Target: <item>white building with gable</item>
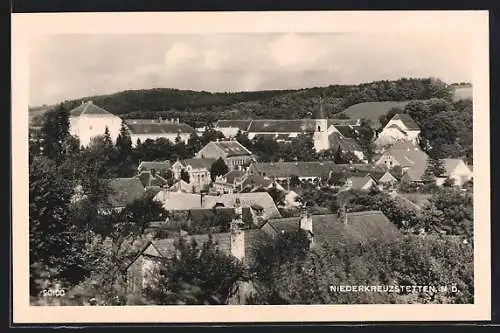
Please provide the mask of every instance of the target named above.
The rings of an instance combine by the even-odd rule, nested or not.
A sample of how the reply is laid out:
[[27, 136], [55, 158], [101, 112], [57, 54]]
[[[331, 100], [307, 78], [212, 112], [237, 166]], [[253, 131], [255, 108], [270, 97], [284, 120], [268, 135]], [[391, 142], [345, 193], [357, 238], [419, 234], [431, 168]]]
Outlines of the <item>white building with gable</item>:
[[118, 117], [96, 105], [91, 101], [87, 101], [70, 111], [69, 119], [70, 123], [70, 134], [78, 137], [80, 141], [80, 145], [88, 146], [92, 139], [93, 138], [99, 136], [104, 135], [107, 126], [111, 138], [115, 144], [120, 131], [122, 120]]

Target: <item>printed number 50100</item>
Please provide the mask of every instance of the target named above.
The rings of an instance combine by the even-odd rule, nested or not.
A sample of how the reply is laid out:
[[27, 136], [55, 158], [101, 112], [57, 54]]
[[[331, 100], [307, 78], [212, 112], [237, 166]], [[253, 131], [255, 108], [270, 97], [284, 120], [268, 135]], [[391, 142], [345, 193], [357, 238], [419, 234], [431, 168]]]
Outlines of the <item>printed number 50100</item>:
[[63, 289], [45, 289], [41, 291], [42, 296], [47, 297], [60, 297], [65, 295], [65, 290]]

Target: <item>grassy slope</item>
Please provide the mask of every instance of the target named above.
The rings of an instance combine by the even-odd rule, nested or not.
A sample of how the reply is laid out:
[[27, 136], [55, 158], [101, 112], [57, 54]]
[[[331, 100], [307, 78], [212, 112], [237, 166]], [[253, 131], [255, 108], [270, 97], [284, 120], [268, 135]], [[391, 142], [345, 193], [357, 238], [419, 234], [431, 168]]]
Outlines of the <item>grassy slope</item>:
[[380, 128], [379, 117], [386, 113], [392, 108], [396, 107], [401, 108], [405, 108], [403, 107], [411, 101], [388, 101], [386, 102], [366, 102], [353, 105], [349, 107], [345, 110], [342, 113], [351, 118], [367, 119], [371, 121], [374, 128]]

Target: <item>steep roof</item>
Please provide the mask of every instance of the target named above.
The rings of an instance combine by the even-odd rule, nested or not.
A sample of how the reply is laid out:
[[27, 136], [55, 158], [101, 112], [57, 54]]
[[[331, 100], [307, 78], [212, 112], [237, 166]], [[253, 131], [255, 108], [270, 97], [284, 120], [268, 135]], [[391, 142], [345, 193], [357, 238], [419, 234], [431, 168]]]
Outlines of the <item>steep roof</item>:
[[417, 124], [414, 120], [409, 114], [404, 113], [401, 113], [394, 115], [392, 119], [390, 120], [401, 120], [408, 130], [418, 130], [420, 129]]
[[[188, 212], [188, 216], [192, 221], [197, 222], [202, 222], [206, 219], [210, 219], [220, 214], [226, 214], [233, 218], [235, 217], [235, 209], [232, 207], [218, 207], [210, 209], [209, 208], [199, 209], [193, 209]], [[251, 207], [242, 207], [242, 221], [248, 224], [253, 223], [252, 215], [250, 211]]]
[[340, 148], [343, 152], [347, 152], [362, 151], [362, 149], [355, 139], [348, 137], [344, 137], [340, 134], [336, 132], [331, 133], [329, 136], [330, 147], [334, 149], [338, 149]]
[[363, 177], [350, 177], [350, 178], [352, 182], [352, 189], [357, 190], [361, 189], [370, 181], [374, 181], [374, 179], [369, 175], [367, 175]]
[[415, 145], [413, 149], [409, 148], [404, 149], [394, 148], [394, 146], [388, 149], [384, 154], [385, 155], [387, 154], [392, 155], [395, 160], [399, 162], [402, 168], [408, 168], [406, 172], [410, 179], [414, 181], [419, 181], [425, 170], [427, 166], [428, 155], [416, 146]]
[[141, 182], [144, 187], [156, 186], [161, 187], [165, 186], [168, 183], [166, 179], [157, 174], [153, 177], [150, 171], [142, 171], [137, 177], [139, 178]]
[[165, 122], [149, 123], [134, 123], [129, 120], [125, 120], [127, 127], [132, 134], [171, 134], [186, 133], [188, 134], [195, 133], [195, 130], [190, 126], [184, 123], [169, 123]]
[[386, 171], [379, 179], [379, 181], [380, 183], [389, 182], [397, 181], [397, 178], [388, 171]]
[[339, 131], [341, 135], [347, 138], [355, 138], [356, 132], [355, 132], [356, 130], [350, 126], [346, 126], [337, 125], [333, 126]]
[[242, 178], [246, 173], [246, 171], [240, 170], [230, 170], [225, 176], [227, 184], [228, 183], [234, 183], [234, 181]]
[[171, 168], [171, 164], [170, 161], [166, 160], [167, 161], [143, 161], [139, 164], [138, 169], [140, 171], [149, 171], [153, 169], [154, 169], [158, 172], [163, 171], [165, 171]]
[[78, 117], [82, 115], [103, 116], [112, 116], [113, 114], [100, 107], [96, 105], [91, 101], [86, 101], [88, 102], [83, 103], [70, 111], [69, 113], [71, 118], [72, 117]]
[[178, 192], [161, 191], [155, 198], [163, 203], [165, 209], [169, 211], [186, 211], [196, 209], [212, 209], [217, 204], [221, 204], [225, 207], [234, 207], [236, 198], [240, 198], [240, 203], [242, 207], [250, 207], [257, 204], [263, 207], [263, 215], [264, 219], [281, 217], [281, 216], [272, 198], [268, 193], [264, 192], [241, 193], [235, 194], [224, 194], [219, 196], [195, 194]]
[[213, 158], [189, 158], [191, 159], [187, 159], [181, 160], [181, 164], [186, 167], [189, 165], [190, 166], [194, 169], [200, 169], [205, 168], [209, 170], [214, 162], [217, 160]]
[[[223, 203], [225, 207], [234, 207], [235, 198], [239, 198], [242, 207], [251, 207], [257, 205], [261, 206], [263, 209], [263, 213], [262, 215], [264, 219], [277, 218], [281, 216], [271, 196], [266, 192], [253, 192], [249, 193], [225, 194], [213, 198], [213, 203], [212, 207], [217, 203]], [[208, 199], [207, 202], [208, 205]]]
[[[209, 239], [211, 237], [217, 248], [226, 255], [231, 255], [231, 233], [216, 233], [209, 236], [208, 234], [192, 235], [183, 236], [182, 239], [189, 244], [193, 239], [199, 245], [206, 243]], [[147, 244], [145, 248], [142, 252], [149, 255], [157, 256], [156, 251], [148, 251], [150, 247], [154, 247], [159, 252], [161, 257], [168, 259], [173, 258], [176, 254], [176, 245], [178, 244], [180, 237], [172, 237], [174, 238], [169, 238], [153, 240]], [[261, 239], [265, 236], [261, 230], [257, 229], [251, 230], [244, 230], [243, 234], [244, 240], [245, 256], [245, 260], [249, 261], [253, 260], [255, 252], [259, 247]]]
[[145, 194], [145, 190], [142, 184], [140, 179], [137, 177], [133, 177], [129, 178], [120, 178], [108, 179], [106, 180], [112, 192], [109, 197], [110, 202], [112, 207], [123, 207], [137, 199], [141, 197]]
[[[179, 236], [174, 238], [168, 238], [162, 239], [152, 240], [150, 244], [155, 248], [156, 248], [163, 258], [173, 258], [176, 254], [176, 245], [179, 241]], [[230, 233], [217, 233], [211, 235], [212, 241], [216, 243], [218, 248], [225, 254], [230, 254], [231, 250]], [[204, 244], [208, 241], [210, 236], [207, 234], [201, 234], [199, 235], [190, 235], [184, 236], [181, 238], [189, 244], [194, 240], [198, 245]], [[146, 252], [145, 252], [147, 254], [151, 254]]]
[[[454, 170], [460, 163], [464, 163], [465, 164], [462, 159], [450, 158], [445, 158], [447, 159], [442, 159], [443, 165], [446, 171], [446, 175], [448, 176], [452, 175], [451, 174]], [[469, 170], [470, 170], [470, 168], [466, 166]]]
[[[347, 212], [347, 223], [344, 223], [336, 214], [320, 215], [312, 215], [314, 242], [319, 243], [327, 244], [335, 248], [339, 248], [345, 245], [362, 243], [362, 244], [384, 239], [385, 240], [395, 239], [401, 235], [396, 226], [391, 222], [387, 218], [381, 211], [365, 211], [361, 212]], [[294, 218], [277, 219], [269, 220], [268, 224], [279, 233], [283, 232], [290, 232], [299, 229], [300, 217], [292, 217]]]
[[235, 140], [230, 140], [226, 141], [213, 141], [207, 144], [208, 145], [213, 145], [226, 154], [227, 157], [236, 156], [247, 156], [252, 154], [248, 149]]
[[407, 133], [396, 124], [391, 124], [391, 125], [386, 128], [388, 129], [393, 128], [398, 130], [404, 134], [406, 135]]

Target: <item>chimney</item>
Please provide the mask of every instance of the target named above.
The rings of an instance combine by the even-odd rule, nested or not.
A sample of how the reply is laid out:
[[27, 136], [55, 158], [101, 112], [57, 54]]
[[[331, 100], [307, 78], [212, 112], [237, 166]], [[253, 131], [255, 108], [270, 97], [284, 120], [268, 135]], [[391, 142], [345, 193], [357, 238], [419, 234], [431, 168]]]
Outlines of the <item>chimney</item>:
[[151, 172], [151, 176], [154, 177], [156, 176], [156, 170], [153, 168], [152, 167], [150, 174]]
[[200, 208], [203, 208], [203, 199], [204, 193], [200, 192]]
[[179, 118], [176, 118], [176, 124], [179, 124]]
[[170, 120], [170, 123], [174, 123], [174, 119], [172, 117]]
[[162, 123], [163, 120], [162, 117], [159, 117], [159, 123]]

